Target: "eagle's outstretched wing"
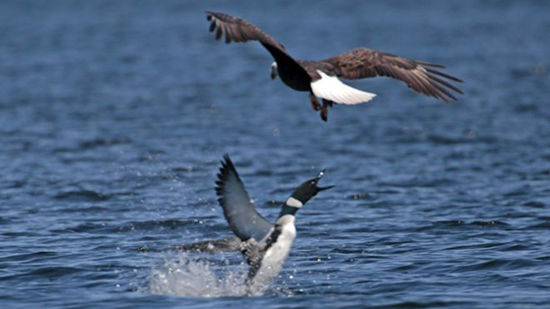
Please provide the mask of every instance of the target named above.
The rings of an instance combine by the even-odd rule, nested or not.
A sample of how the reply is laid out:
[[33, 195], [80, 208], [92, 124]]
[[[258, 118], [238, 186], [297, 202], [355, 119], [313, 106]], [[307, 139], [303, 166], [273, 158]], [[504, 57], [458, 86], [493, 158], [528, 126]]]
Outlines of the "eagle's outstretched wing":
[[259, 41], [270, 53], [279, 65], [289, 67], [298, 76], [306, 80], [310, 80], [309, 76], [303, 67], [291, 56], [287, 52], [282, 44], [275, 40], [269, 35], [254, 25], [241, 18], [228, 15], [227, 14], [207, 11], [206, 14], [207, 20], [210, 21], [210, 32], [216, 31], [216, 39], [219, 40], [225, 34], [225, 42], [229, 43], [232, 41], [236, 42]]
[[436, 64], [419, 61], [411, 60], [393, 55], [365, 48], [357, 48], [328, 59], [320, 61], [334, 66], [334, 71], [338, 77], [351, 80], [379, 76], [386, 76], [404, 81], [410, 88], [417, 92], [440, 99], [446, 102], [457, 101], [456, 97], [451, 92], [453, 91], [460, 94], [464, 93], [449, 82], [463, 82], [457, 78], [439, 71], [438, 69], [443, 69], [444, 66]]
[[266, 33], [254, 25], [241, 18], [232, 16], [226, 14], [206, 11], [207, 20], [211, 22], [210, 29], [211, 33], [216, 29], [216, 39], [219, 40], [225, 33], [225, 42], [230, 43], [231, 41], [238, 42], [245, 42], [253, 40], [259, 41], [260, 43], [272, 46], [281, 50], [281, 51], [286, 53], [282, 44], [278, 42]]

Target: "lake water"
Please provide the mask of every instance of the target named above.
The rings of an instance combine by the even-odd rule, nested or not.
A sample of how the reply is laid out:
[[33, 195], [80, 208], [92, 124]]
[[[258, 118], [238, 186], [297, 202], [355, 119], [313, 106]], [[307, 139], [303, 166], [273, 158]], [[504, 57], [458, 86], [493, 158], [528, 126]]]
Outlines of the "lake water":
[[[275, 308], [360, 307], [548, 308], [550, 301], [550, 59], [550, 3], [546, 1], [272, 1], [268, 2], [128, 1], [1, 1], [0, 6], [0, 218], [0, 304], [1, 308], [45, 307], [81, 308], [253, 307]], [[278, 80], [269, 80], [271, 56], [257, 43], [227, 45], [214, 40], [204, 16], [207, 8], [245, 17], [281, 41], [296, 58], [320, 60], [357, 46], [365, 46], [416, 59], [445, 64], [448, 72], [465, 80], [459, 103], [447, 105], [412, 92], [400, 82], [383, 78], [350, 83], [379, 96], [366, 105], [332, 107], [326, 124], [311, 109], [307, 94], [291, 91]], [[159, 252], [163, 247], [231, 235], [213, 191], [219, 160], [229, 152], [258, 210], [272, 221], [295, 186], [326, 168], [323, 184], [337, 187], [319, 194], [297, 214], [297, 240], [279, 277], [262, 297], [243, 297], [241, 280], [247, 268], [238, 252], [212, 256]]]

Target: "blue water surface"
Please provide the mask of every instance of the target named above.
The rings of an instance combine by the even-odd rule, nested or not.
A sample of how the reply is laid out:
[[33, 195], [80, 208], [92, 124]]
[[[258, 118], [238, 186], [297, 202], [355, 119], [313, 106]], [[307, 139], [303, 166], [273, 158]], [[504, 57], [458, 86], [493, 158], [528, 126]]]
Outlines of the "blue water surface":
[[[142, 308], [195, 307], [278, 308], [359, 307], [548, 308], [550, 301], [550, 58], [550, 2], [546, 1], [194, 1], [0, 1], [0, 308]], [[206, 8], [245, 17], [282, 42], [293, 56], [304, 59], [323, 59], [354, 47], [365, 46], [416, 59], [445, 64], [448, 72], [465, 80], [459, 103], [447, 105], [410, 91], [403, 83], [383, 78], [350, 82], [355, 87], [379, 94], [370, 104], [333, 107], [326, 124], [312, 110], [306, 93], [295, 92], [268, 77], [272, 58], [258, 43], [226, 45], [213, 39], [204, 16]], [[297, 241], [279, 277], [262, 297], [245, 297], [239, 291], [239, 280], [246, 271], [239, 253], [211, 256], [158, 252], [166, 246], [230, 236], [213, 189], [220, 158], [227, 151], [232, 157], [259, 211], [272, 221], [295, 185], [327, 168], [324, 184], [336, 184], [335, 188], [320, 194], [297, 213]]]

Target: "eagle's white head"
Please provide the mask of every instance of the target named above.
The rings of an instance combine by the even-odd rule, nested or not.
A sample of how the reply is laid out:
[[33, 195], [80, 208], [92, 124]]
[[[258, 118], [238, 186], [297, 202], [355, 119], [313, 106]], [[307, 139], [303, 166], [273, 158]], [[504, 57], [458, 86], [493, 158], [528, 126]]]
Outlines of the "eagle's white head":
[[278, 69], [276, 61], [275, 63], [274, 61], [271, 65], [271, 71], [270, 75], [271, 79], [275, 79], [278, 75]]

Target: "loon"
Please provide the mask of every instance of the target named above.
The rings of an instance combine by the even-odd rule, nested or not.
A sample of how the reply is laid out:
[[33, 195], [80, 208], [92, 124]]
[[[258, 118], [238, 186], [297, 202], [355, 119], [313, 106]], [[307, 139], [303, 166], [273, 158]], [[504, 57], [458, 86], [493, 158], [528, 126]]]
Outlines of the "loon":
[[[311, 105], [315, 111], [320, 111], [321, 120], [327, 121], [328, 109], [333, 103], [351, 105], [367, 102], [374, 98], [376, 94], [359, 90], [342, 83], [339, 78], [353, 80], [381, 76], [389, 77], [403, 81], [414, 91], [447, 102], [458, 101], [452, 92], [463, 94], [461, 90], [449, 82], [463, 82], [461, 80], [437, 69], [445, 69], [442, 65], [428, 62], [408, 59], [391, 54], [363, 47], [353, 49], [325, 60], [317, 61], [296, 60], [287, 51], [284, 46], [259, 28], [241, 18], [221, 13], [206, 11], [206, 17], [210, 23], [210, 32], [216, 31], [216, 39], [219, 40], [224, 34], [226, 43], [236, 42], [259, 41], [275, 59], [271, 66], [271, 79], [278, 77], [289, 87], [295, 90], [309, 92]], [[322, 108], [317, 96], [321, 98], [323, 102]]]
[[179, 245], [171, 248], [185, 251], [208, 252], [231, 251], [240, 251], [244, 256], [247, 263], [250, 267], [245, 282], [249, 294], [255, 294], [261, 291], [278, 275], [289, 252], [296, 236], [295, 219], [296, 212], [320, 191], [329, 189], [334, 186], [319, 187], [317, 184], [324, 175], [324, 170], [315, 177], [300, 184], [282, 206], [274, 225], [257, 212], [228, 154], [223, 157], [222, 165], [217, 176], [216, 187], [217, 197], [230, 228], [235, 236], [219, 240], [205, 241], [189, 244]]

